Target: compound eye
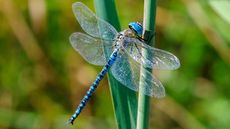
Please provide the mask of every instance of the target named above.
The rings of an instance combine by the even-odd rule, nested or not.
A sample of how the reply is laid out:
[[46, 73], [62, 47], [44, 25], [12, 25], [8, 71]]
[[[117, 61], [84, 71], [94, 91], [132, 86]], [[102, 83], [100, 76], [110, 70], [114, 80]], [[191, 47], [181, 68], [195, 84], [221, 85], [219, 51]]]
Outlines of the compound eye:
[[129, 27], [136, 35], [137, 33], [137, 31], [132, 27], [134, 26], [129, 25]]
[[143, 28], [141, 24], [137, 22], [133, 22], [129, 23], [129, 28], [134, 31], [137, 36], [140, 37], [141, 37], [141, 36], [143, 32], [142, 33], [143, 29]]

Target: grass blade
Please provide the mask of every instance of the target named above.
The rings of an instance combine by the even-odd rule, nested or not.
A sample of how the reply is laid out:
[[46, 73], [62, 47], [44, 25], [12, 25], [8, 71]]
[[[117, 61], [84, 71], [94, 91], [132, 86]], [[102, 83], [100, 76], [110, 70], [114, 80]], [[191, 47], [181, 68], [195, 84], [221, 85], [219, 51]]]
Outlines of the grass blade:
[[[137, 102], [136, 93], [133, 91], [127, 88], [117, 81], [112, 75], [110, 71], [108, 72], [108, 76], [113, 103], [118, 129], [135, 129], [136, 127], [137, 105]], [[119, 22], [117, 15], [117, 13], [115, 7], [115, 1], [113, 0], [95, 0], [95, 6], [97, 14], [99, 17], [105, 20], [115, 27], [118, 31], [120, 31], [120, 27]]]
[[[144, 20], [143, 24], [144, 32], [143, 36], [145, 40], [146, 39], [150, 41], [145, 42], [151, 46], [153, 46], [155, 37], [150, 39], [152, 40], [149, 40], [152, 35], [153, 37], [155, 30], [155, 25], [156, 7], [156, 0], [145, 0], [144, 3]], [[143, 89], [142, 83], [140, 83], [139, 95], [138, 102], [139, 100], [138, 107], [137, 125], [137, 129], [148, 129], [149, 125], [149, 110], [150, 100], [149, 96], [144, 95], [142, 91]], [[140, 81], [146, 81], [141, 78], [140, 77]], [[146, 54], [142, 55], [145, 56], [149, 56]], [[144, 74], [146, 73], [141, 73]], [[142, 70], [141, 72], [143, 72]]]

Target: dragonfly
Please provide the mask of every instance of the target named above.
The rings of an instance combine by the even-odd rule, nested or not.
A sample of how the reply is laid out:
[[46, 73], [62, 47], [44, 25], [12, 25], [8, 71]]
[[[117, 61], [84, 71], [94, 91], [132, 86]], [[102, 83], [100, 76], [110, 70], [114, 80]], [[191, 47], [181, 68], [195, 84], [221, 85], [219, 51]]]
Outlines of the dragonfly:
[[132, 90], [137, 91], [140, 89], [139, 84], [141, 77], [144, 81], [141, 85], [142, 90], [143, 94], [154, 97], [159, 98], [165, 96], [165, 90], [162, 84], [152, 73], [153, 72], [146, 69], [157, 69], [172, 70], [176, 69], [180, 67], [180, 63], [178, 58], [174, 55], [166, 51], [155, 48], [148, 45], [142, 40], [141, 36], [143, 32], [143, 28], [141, 24], [137, 22], [133, 22], [129, 23], [128, 28], [121, 32], [119, 32], [110, 24], [104, 20], [96, 16], [87, 6], [80, 2], [77, 2], [72, 5], [73, 12], [75, 16], [81, 27], [87, 34], [79, 32], [72, 33], [70, 37], [70, 42], [73, 48], [88, 62], [95, 65], [104, 66], [100, 73], [99, 73], [87, 92], [76, 109], [74, 113], [71, 117], [68, 122], [69, 124], [73, 124], [75, 119], [77, 118], [95, 91], [98, 86], [100, 82], [108, 71], [110, 69], [113, 76], [122, 84]]

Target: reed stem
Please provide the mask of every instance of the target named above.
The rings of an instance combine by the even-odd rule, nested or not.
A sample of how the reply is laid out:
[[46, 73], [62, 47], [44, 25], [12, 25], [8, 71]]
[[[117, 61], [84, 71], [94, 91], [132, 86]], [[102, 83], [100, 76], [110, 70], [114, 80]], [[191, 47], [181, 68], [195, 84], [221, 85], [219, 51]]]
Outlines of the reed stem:
[[[111, 71], [108, 72], [108, 77], [113, 104], [118, 129], [136, 129], [137, 106], [137, 100], [136, 93], [133, 91], [127, 88], [120, 83], [112, 76]], [[105, 20], [115, 27], [118, 31], [120, 31], [120, 27], [118, 18], [115, 6], [115, 1], [113, 0], [94, 0], [95, 4], [96, 12], [99, 17]], [[106, 55], [107, 57], [110, 55]]]
[[[156, 0], [145, 0], [144, 3], [144, 10], [143, 27], [144, 31], [143, 36], [144, 39], [148, 41], [146, 43], [151, 46], [153, 46], [154, 45], [155, 37], [151, 38], [153, 35], [154, 37], [155, 30], [155, 26], [156, 8]], [[148, 129], [149, 127], [149, 112], [150, 100], [149, 96], [144, 95], [143, 93], [144, 87], [141, 82], [146, 80], [142, 79], [144, 78], [140, 78], [140, 84], [138, 102], [138, 107], [137, 124], [137, 129]], [[150, 56], [152, 55], [148, 55], [146, 54], [148, 53], [144, 52], [143, 56]], [[145, 74], [144, 71], [141, 70], [142, 74]], [[140, 69], [144, 69], [143, 67]]]

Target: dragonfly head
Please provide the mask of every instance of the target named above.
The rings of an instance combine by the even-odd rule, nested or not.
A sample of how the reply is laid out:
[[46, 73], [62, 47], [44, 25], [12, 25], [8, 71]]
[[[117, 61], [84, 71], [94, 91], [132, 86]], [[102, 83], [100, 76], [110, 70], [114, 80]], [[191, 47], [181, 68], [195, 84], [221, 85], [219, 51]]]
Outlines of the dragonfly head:
[[134, 32], [136, 36], [140, 38], [141, 36], [142, 38], [143, 29], [142, 25], [140, 23], [136, 22], [132, 22], [128, 24], [129, 28]]

